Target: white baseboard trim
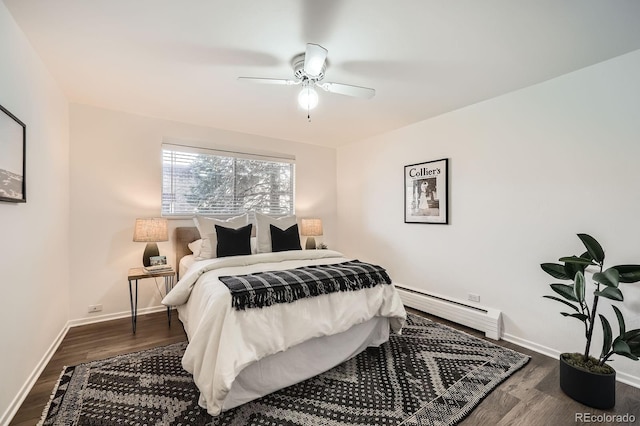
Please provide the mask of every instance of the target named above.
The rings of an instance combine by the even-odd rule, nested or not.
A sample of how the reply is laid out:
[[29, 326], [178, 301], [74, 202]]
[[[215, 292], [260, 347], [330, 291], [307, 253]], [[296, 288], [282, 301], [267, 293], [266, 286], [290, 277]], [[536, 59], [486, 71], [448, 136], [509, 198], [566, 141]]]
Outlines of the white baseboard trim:
[[[542, 354], [558, 360], [561, 352], [556, 350], [512, 335], [504, 332], [503, 339], [506, 341]], [[640, 378], [629, 374], [616, 371], [616, 380], [620, 382], [636, 388], [640, 388]]]
[[638, 388], [640, 388], [640, 378], [625, 373], [621, 373], [616, 371], [616, 378], [619, 382]]
[[[69, 327], [73, 327], [85, 325], [107, 321], [124, 318], [131, 318], [131, 311], [124, 311], [122, 312], [92, 316], [84, 318], [72, 320], [68, 322]], [[151, 313], [159, 312], [165, 310], [166, 312], [166, 306], [161, 305], [152, 307], [138, 309], [137, 314], [138, 316]]]
[[68, 321], [56, 337], [27, 379], [25, 383], [10, 404], [6, 411], [0, 418], [0, 425], [8, 425], [13, 418], [40, 376], [42, 372], [49, 362], [61, 343], [69, 329], [69, 324]]
[[508, 333], [503, 333], [503, 340], [531, 350], [538, 353], [548, 356], [552, 358], [558, 358], [561, 353], [553, 349], [515, 336]]
[[[107, 321], [111, 320], [131, 317], [131, 311], [114, 313], [67, 321], [58, 335], [47, 350], [7, 409], [0, 418], [0, 425], [8, 425], [13, 418], [24, 401], [44, 369], [51, 359], [62, 342], [70, 328], [85, 325]], [[166, 306], [158, 306], [139, 309], [137, 314], [141, 315], [163, 311], [166, 311]]]

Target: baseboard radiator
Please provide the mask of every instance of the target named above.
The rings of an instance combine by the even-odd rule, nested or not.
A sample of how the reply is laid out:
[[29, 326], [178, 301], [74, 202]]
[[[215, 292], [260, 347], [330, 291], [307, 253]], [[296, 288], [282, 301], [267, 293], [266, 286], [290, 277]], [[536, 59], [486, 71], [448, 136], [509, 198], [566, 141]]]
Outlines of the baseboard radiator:
[[484, 332], [487, 337], [496, 340], [501, 339], [501, 311], [482, 307], [439, 295], [419, 290], [403, 285], [393, 284], [397, 288], [404, 305], [456, 323]]

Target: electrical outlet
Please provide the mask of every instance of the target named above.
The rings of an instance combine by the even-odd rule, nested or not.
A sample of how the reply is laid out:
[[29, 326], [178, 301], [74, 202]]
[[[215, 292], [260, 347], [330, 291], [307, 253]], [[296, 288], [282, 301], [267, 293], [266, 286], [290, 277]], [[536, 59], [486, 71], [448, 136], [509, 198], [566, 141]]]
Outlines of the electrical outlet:
[[88, 308], [88, 312], [91, 313], [102, 311], [102, 304], [98, 304], [96, 305], [89, 305]]
[[480, 302], [480, 296], [478, 294], [470, 293], [468, 295], [468, 300], [475, 302]]

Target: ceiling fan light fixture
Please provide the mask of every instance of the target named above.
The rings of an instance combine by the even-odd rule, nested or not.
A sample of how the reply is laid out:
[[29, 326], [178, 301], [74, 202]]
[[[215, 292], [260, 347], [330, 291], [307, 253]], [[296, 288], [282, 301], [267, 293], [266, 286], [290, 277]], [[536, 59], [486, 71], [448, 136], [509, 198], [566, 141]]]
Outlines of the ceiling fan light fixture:
[[238, 77], [239, 80], [244, 81], [266, 84], [283, 85], [301, 85], [302, 89], [298, 95], [298, 103], [301, 109], [307, 111], [307, 117], [311, 122], [310, 115], [310, 110], [315, 108], [318, 104], [319, 100], [318, 94], [314, 87], [319, 87], [327, 92], [353, 97], [368, 99], [372, 98], [375, 94], [375, 90], [370, 88], [340, 83], [330, 82], [324, 82], [325, 72], [327, 68], [327, 49], [319, 45], [311, 43], [307, 43], [305, 52], [297, 55], [292, 59], [291, 64], [293, 68], [294, 79], [263, 78], [249, 77]]
[[310, 110], [315, 108], [318, 104], [319, 98], [316, 90], [309, 86], [303, 87], [298, 96], [298, 105], [305, 110]]

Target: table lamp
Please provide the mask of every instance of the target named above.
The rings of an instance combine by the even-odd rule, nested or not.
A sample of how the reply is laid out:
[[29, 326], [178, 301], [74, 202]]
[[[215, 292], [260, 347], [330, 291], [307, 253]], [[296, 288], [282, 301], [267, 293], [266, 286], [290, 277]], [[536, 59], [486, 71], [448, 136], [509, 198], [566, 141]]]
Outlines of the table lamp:
[[310, 219], [301, 219], [301, 235], [307, 237], [305, 249], [316, 249], [316, 242], [314, 236], [323, 236], [323, 230], [322, 223], [321, 219], [314, 218]]
[[161, 218], [136, 218], [133, 240], [135, 242], [147, 242], [145, 250], [143, 254], [143, 266], [150, 266], [150, 256], [159, 256], [159, 250], [156, 242], [168, 241], [168, 230], [167, 219]]

